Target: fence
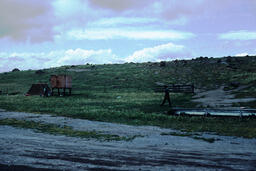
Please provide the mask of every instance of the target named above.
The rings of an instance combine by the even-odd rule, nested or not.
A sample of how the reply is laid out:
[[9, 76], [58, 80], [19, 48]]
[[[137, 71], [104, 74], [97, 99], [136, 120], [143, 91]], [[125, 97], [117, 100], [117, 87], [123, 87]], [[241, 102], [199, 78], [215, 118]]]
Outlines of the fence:
[[[169, 84], [171, 85], [166, 85], [170, 92], [177, 93], [194, 93], [194, 85], [181, 85]], [[154, 90], [156, 92], [164, 92], [165, 88], [165, 86], [163, 85], [159, 86], [156, 86]]]

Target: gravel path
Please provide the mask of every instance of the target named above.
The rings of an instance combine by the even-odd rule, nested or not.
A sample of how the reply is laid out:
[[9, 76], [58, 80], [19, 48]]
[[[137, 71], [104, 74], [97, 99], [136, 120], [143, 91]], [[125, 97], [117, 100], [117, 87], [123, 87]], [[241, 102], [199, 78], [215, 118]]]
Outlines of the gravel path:
[[74, 119], [63, 117], [54, 117], [50, 115], [45, 115], [25, 113], [0, 111], [0, 119], [9, 118], [23, 119], [70, 126], [77, 130], [90, 130], [101, 131], [105, 133], [115, 134], [123, 136], [141, 135], [144, 137], [138, 137], [131, 141], [98, 141], [94, 139], [86, 139], [62, 136], [57, 136], [41, 133], [28, 129], [20, 129], [8, 126], [0, 126], [0, 169], [12, 170], [26, 168], [26, 170], [38, 168], [65, 170], [207, 170], [254, 170], [256, 167], [256, 139], [248, 139], [207, 134], [203, 134], [202, 137], [209, 138], [215, 138], [221, 140], [210, 143], [200, 140], [196, 140], [190, 137], [168, 136], [161, 135], [161, 133], [173, 132], [174, 130], [150, 126], [129, 126], [121, 124], [117, 124]]

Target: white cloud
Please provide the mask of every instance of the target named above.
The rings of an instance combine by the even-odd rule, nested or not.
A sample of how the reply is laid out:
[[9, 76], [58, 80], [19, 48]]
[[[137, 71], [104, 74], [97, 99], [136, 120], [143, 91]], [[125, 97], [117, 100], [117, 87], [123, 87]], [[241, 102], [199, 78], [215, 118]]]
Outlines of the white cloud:
[[178, 18], [171, 21], [166, 22], [165, 20], [162, 20], [158, 18], [150, 17], [108, 17], [106, 18], [104, 17], [97, 20], [92, 21], [88, 22], [87, 27], [90, 28], [95, 28], [108, 27], [106, 28], [114, 27], [118, 27], [122, 29], [123, 26], [133, 26], [135, 30], [136, 28], [141, 29], [138, 27], [144, 27], [146, 26], [147, 28], [151, 27], [155, 28], [157, 27], [161, 28], [176, 25], [184, 25], [188, 22], [187, 18], [183, 17]]
[[234, 55], [238, 57], [246, 56], [249, 54], [247, 53], [241, 53], [239, 54]]
[[73, 30], [67, 33], [68, 39], [83, 40], [85, 39], [90, 40], [113, 39], [119, 39], [123, 38], [128, 39], [139, 40], [143, 39], [144, 40], [174, 40], [189, 39], [195, 37], [194, 33], [176, 31], [170, 30], [144, 30], [129, 28], [125, 28], [115, 29], [111, 28], [103, 29], [98, 29], [94, 28], [96, 29], [78, 30]]
[[135, 51], [132, 55], [127, 57], [125, 60], [128, 62], [146, 62], [150, 61], [153, 62], [157, 62], [161, 61], [166, 60], [183, 59], [191, 57], [191, 53], [182, 45], [176, 45], [172, 43], [167, 43], [169, 44], [165, 44], [149, 48], [145, 48], [141, 50]]
[[[18, 68], [23, 70], [26, 69], [35, 69], [42, 68], [46, 67], [45, 63], [46, 64], [48, 60], [47, 58], [44, 58], [45, 56], [41, 54], [27, 53], [0, 53], [1, 62], [0, 63], [0, 72], [3, 72], [10, 71], [15, 68]], [[33, 56], [36, 55], [38, 56]]]
[[252, 32], [244, 30], [239, 30], [241, 31], [234, 31], [226, 33], [220, 34], [219, 37], [221, 39], [236, 40], [256, 40], [256, 32]]
[[31, 53], [27, 52], [23, 53], [6, 53], [4, 52], [0, 53], [1, 62], [0, 63], [0, 72], [10, 71], [14, 68], [18, 68], [22, 70], [33, 69], [39, 69], [52, 67], [56, 67], [66, 65], [82, 65], [88, 63], [98, 64], [111, 63], [120, 63], [124, 60], [119, 59], [116, 55], [112, 53], [111, 49], [91, 50], [78, 49], [73, 49], [57, 51], [52, 51], [48, 53]]
[[76, 65], [90, 63], [98, 64], [109, 63], [117, 63], [121, 62], [121, 60], [117, 58], [118, 57], [114, 54], [113, 54], [111, 49], [96, 50], [86, 50], [78, 48], [74, 50], [72, 49], [65, 51], [62, 58], [60, 58], [57, 62], [58, 65], [72, 65], [70, 64]]
[[15, 68], [18, 68], [22, 70], [33, 69], [39, 69], [52, 67], [56, 67], [66, 65], [82, 65], [88, 63], [97, 64], [112, 63], [135, 62], [142, 62], [153, 61], [151, 62], [166, 60], [180, 59], [191, 58], [191, 53], [182, 45], [176, 45], [172, 43], [168, 43], [150, 48], [146, 48], [141, 50], [136, 51], [131, 55], [125, 58], [120, 58], [113, 53], [111, 49], [89, 50], [77, 48], [78, 49], [72, 49], [56, 51], [52, 51], [47, 53], [42, 52], [40, 53], [31, 53], [27, 52], [21, 53], [11, 53], [1, 52], [0, 55], [1, 62], [0, 63], [0, 72], [10, 71]]
[[244, 52], [246, 53], [240, 53], [235, 55], [235, 56], [239, 57], [248, 56], [246, 55], [251, 56], [256, 56], [256, 54], [251, 54]]

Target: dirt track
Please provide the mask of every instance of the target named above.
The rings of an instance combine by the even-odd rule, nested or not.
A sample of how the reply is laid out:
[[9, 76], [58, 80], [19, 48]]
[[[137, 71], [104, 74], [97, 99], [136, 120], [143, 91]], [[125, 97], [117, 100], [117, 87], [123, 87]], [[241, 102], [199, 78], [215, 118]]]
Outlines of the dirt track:
[[[244, 98], [238, 99], [240, 98], [235, 98], [235, 95], [231, 93], [233, 92], [231, 91], [224, 91], [224, 86], [221, 86], [220, 88], [213, 90], [203, 92], [199, 92], [193, 97], [196, 99], [192, 100], [192, 101], [201, 103], [199, 105], [199, 106], [203, 105], [205, 107], [231, 108], [235, 109], [239, 107], [232, 107], [233, 102], [234, 103], [245, 102], [255, 101], [256, 99], [256, 98]], [[243, 88], [244, 87], [241, 87], [237, 89], [237, 91]]]
[[72, 126], [76, 129], [81, 130], [91, 130], [102, 131], [107, 130], [103, 133], [111, 133], [121, 135], [140, 135], [145, 136], [136, 138], [132, 141], [115, 141], [103, 142], [92, 139], [85, 139], [62, 136], [57, 136], [40, 133], [27, 129], [20, 129], [7, 126], [0, 126], [0, 169], [24, 169], [28, 170], [37, 168], [41, 168], [63, 170], [158, 170], [219, 170], [254, 170], [256, 167], [256, 139], [248, 139], [204, 134], [201, 136], [207, 138], [212, 137], [221, 140], [210, 143], [200, 140], [196, 140], [190, 137], [166, 136], [160, 134], [174, 131], [169, 129], [162, 129], [157, 127], [145, 126], [130, 126], [117, 124], [97, 122], [59, 117], [53, 117], [49, 115], [40, 115], [12, 112], [0, 112], [0, 119], [9, 118], [23, 119], [48, 122]]

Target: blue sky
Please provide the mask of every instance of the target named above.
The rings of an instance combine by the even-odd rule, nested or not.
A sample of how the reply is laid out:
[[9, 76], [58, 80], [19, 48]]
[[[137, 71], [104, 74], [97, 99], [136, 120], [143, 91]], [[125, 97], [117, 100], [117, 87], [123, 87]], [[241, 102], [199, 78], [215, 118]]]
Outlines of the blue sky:
[[256, 0], [142, 0], [24, 0], [0, 0], [0, 72], [10, 71], [14, 68], [18, 68], [23, 70], [30, 69], [37, 69], [53, 67], [65, 65], [77, 65], [89, 63], [97, 64], [110, 63], [139, 62], [156, 61], [180, 59], [189, 59], [201, 56], [215, 57], [228, 56], [251, 55], [256, 54]]

